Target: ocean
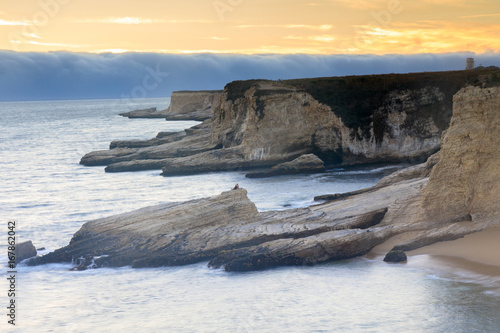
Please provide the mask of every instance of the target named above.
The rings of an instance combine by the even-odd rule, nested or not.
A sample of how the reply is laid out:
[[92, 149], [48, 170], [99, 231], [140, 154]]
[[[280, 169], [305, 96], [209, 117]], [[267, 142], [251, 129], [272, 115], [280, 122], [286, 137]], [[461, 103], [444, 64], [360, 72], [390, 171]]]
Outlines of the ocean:
[[87, 221], [161, 203], [187, 200], [219, 194], [237, 183], [248, 190], [248, 195], [261, 211], [309, 206], [315, 195], [350, 191], [371, 186], [399, 166], [378, 166], [330, 170], [325, 174], [285, 176], [263, 179], [246, 179], [243, 171], [223, 172], [181, 177], [162, 177], [159, 170], [110, 174], [104, 172], [104, 167], [86, 167], [79, 165], [80, 158], [88, 152], [107, 148], [112, 140], [150, 139], [160, 131], [179, 131], [198, 123], [190, 121], [167, 122], [161, 119], [126, 119], [117, 113], [148, 107], [167, 108], [169, 98], [126, 101], [106, 100], [23, 102], [0, 103], [0, 223], [1, 273], [0, 294], [0, 332], [222, 332], [500, 332], [500, 290], [498, 279], [465, 271], [454, 274], [426, 267], [427, 255], [412, 258], [418, 265], [387, 264], [378, 259], [359, 258], [307, 267], [287, 267], [247, 273], [230, 273], [208, 268], [207, 263], [150, 269], [108, 268], [78, 272], [70, 271], [71, 264], [55, 264], [33, 267], [17, 265], [15, 288], [15, 326], [9, 323], [9, 276], [7, 264], [8, 221], [16, 221], [16, 242], [30, 240], [45, 253], [68, 244], [73, 234]]

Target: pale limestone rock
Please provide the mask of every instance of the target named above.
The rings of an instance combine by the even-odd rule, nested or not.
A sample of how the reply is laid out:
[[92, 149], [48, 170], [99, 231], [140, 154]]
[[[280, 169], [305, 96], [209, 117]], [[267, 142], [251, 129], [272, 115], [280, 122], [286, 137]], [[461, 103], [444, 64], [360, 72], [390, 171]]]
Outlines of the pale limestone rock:
[[212, 104], [214, 100], [221, 91], [174, 91], [171, 95], [171, 104], [165, 112], [167, 120], [204, 120], [212, 118]]
[[423, 205], [427, 219], [442, 222], [473, 220], [500, 216], [500, 112], [500, 87], [482, 89], [475, 87], [467, 87], [454, 96], [454, 112], [450, 127], [443, 135], [441, 154], [440, 160], [432, 171], [429, 184], [425, 190]]

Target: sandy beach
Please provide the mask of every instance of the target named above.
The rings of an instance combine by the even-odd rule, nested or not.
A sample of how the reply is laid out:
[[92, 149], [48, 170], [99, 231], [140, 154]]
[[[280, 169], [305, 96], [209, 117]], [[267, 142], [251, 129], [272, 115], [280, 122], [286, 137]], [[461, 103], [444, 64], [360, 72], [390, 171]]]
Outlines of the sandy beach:
[[452, 241], [441, 242], [428, 246], [423, 247], [407, 253], [410, 256], [420, 255], [423, 254], [454, 257], [481, 264], [492, 266], [497, 266], [500, 270], [500, 226], [491, 227], [479, 232], [468, 235], [463, 238]]
[[[465, 280], [490, 286], [497, 290], [500, 286], [500, 226], [490, 227], [482, 231], [468, 235], [463, 238], [452, 241], [446, 241], [427, 246], [411, 251], [407, 252], [408, 258], [407, 266], [428, 270], [438, 273], [442, 273], [446, 276], [457, 277], [461, 280]], [[401, 240], [409, 236], [407, 233], [393, 238], [373, 249], [367, 256], [367, 258], [381, 260], [388, 251]]]

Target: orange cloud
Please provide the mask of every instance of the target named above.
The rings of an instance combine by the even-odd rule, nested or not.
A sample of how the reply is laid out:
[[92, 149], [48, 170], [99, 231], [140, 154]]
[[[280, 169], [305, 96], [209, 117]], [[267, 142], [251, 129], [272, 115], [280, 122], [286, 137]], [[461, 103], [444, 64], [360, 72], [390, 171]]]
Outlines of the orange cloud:
[[349, 43], [344, 44], [351, 47], [345, 48], [345, 52], [370, 53], [378, 54], [397, 53], [437, 53], [467, 51], [479, 53], [500, 49], [500, 39], [497, 37], [500, 26], [455, 24], [448, 22], [436, 22], [429, 21], [425, 22], [408, 24], [395, 24], [387, 28], [381, 28], [377, 26], [358, 26], [358, 36]]

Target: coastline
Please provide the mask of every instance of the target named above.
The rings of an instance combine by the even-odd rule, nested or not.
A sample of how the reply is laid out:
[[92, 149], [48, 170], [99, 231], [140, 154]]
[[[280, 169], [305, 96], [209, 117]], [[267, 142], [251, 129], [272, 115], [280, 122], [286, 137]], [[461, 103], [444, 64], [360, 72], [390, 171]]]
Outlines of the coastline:
[[[451, 241], [445, 241], [422, 247], [418, 249], [407, 252], [408, 261], [405, 265], [411, 268], [424, 269], [432, 274], [436, 273], [442, 276], [469, 283], [480, 284], [488, 288], [496, 295], [500, 295], [500, 244], [498, 240], [500, 237], [500, 226], [492, 226], [478, 232], [467, 235], [462, 238]], [[411, 236], [406, 234], [401, 234], [374, 248], [371, 252], [366, 255], [366, 258], [374, 260], [382, 260], [384, 255], [396, 244], [400, 241]]]
[[500, 242], [497, 240], [500, 239], [500, 226], [493, 226], [475, 233], [467, 235], [463, 238], [451, 241], [440, 242], [411, 251], [407, 253], [410, 257], [425, 254], [435, 256], [453, 257], [479, 264], [496, 267], [500, 277]]

